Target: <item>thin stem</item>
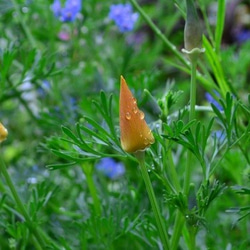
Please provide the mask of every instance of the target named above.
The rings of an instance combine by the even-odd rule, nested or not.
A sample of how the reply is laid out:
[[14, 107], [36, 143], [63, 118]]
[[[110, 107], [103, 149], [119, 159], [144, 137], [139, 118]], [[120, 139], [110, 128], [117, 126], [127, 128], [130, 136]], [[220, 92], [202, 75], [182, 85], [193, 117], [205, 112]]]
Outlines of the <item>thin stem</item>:
[[90, 192], [91, 198], [92, 196], [94, 208], [96, 215], [100, 216], [101, 214], [101, 204], [97, 194], [96, 186], [93, 179], [93, 165], [90, 163], [86, 163], [80, 167], [82, 168], [82, 169], [86, 177], [87, 184]]
[[100, 201], [98, 197], [96, 188], [95, 184], [93, 180], [93, 175], [91, 174], [86, 174], [86, 178], [89, 190], [93, 200], [93, 203], [96, 215], [100, 216], [101, 214], [101, 206]]
[[[190, 96], [190, 102], [189, 121], [195, 119], [195, 113], [196, 95], [196, 70], [197, 62], [196, 60], [192, 62], [191, 67], [191, 77]], [[192, 165], [192, 154], [189, 150], [187, 153], [187, 165], [185, 174], [184, 185], [184, 192], [187, 196], [188, 195], [190, 182]]]
[[196, 236], [197, 230], [193, 228], [189, 229], [189, 238], [190, 236], [189, 243], [189, 250], [191, 250], [195, 249], [196, 243], [195, 244], [196, 240]]
[[139, 162], [142, 175], [146, 188], [149, 198], [153, 211], [156, 222], [159, 232], [162, 243], [165, 250], [169, 250], [170, 248], [168, 236], [165, 227], [160, 211], [158, 204], [156, 200], [155, 194], [149, 177], [148, 172], [146, 167], [145, 162], [144, 152], [141, 151], [136, 153], [136, 156]]
[[[196, 94], [196, 72], [197, 60], [194, 60], [191, 65], [191, 76], [190, 97], [190, 106], [189, 117], [189, 121], [195, 119], [195, 114]], [[173, 237], [171, 243], [171, 249], [176, 249], [180, 238], [182, 229], [185, 221], [183, 216], [178, 210], [177, 218], [176, 216], [175, 229], [173, 235]], [[184, 185], [183, 190], [185, 195], [188, 196], [190, 183], [192, 169], [193, 163], [192, 158], [192, 154], [189, 150], [187, 153], [187, 163], [184, 180]], [[194, 237], [193, 239], [192, 239], [194, 243], [193, 244], [195, 245], [195, 236], [191, 236]], [[193, 232], [189, 232], [190, 234]]]
[[177, 192], [180, 192], [181, 190], [180, 184], [178, 178], [178, 177], [174, 163], [173, 158], [173, 156], [171, 151], [170, 148], [167, 152], [167, 154], [169, 165], [169, 173], [174, 186]]
[[179, 240], [183, 226], [184, 223], [184, 221], [185, 223], [183, 214], [179, 211], [177, 211], [177, 215], [175, 221], [174, 229], [173, 234], [171, 240], [171, 249], [173, 250], [177, 249], [179, 241]]
[[176, 48], [164, 35], [156, 25], [154, 24], [150, 18], [138, 4], [136, 0], [130, 0], [130, 1], [135, 8], [142, 16], [151, 28], [155, 33], [164, 43], [169, 50], [182, 62], [185, 66], [189, 68], [189, 64], [188, 63], [182, 55]]
[[40, 249], [45, 249], [45, 244], [44, 240], [41, 236], [41, 235], [38, 231], [36, 226], [34, 225], [27, 212], [17, 192], [10, 176], [9, 175], [5, 165], [1, 157], [0, 158], [0, 170], [2, 173], [10, 190], [15, 201], [21, 213], [25, 219], [30, 230], [30, 231], [35, 237], [37, 241], [37, 245], [38, 243], [40, 245]]
[[24, 31], [24, 32], [26, 35], [33, 49], [37, 48], [35, 40], [32, 35], [29, 29], [24, 20], [24, 18], [23, 18], [18, 5], [16, 1], [17, 0], [11, 0], [12, 3], [14, 7], [17, 14], [18, 21], [19, 21]]

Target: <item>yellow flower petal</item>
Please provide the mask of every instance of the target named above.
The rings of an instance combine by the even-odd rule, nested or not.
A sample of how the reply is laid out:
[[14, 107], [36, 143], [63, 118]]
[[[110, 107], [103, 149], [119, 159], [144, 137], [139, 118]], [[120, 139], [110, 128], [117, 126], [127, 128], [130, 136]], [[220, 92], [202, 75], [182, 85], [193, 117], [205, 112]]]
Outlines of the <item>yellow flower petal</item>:
[[122, 147], [125, 151], [130, 153], [135, 152], [139, 150], [143, 150], [147, 147], [154, 143], [154, 138], [150, 129], [144, 119], [144, 113], [138, 109], [137, 102], [128, 87], [125, 80], [121, 75], [120, 99], [120, 121], [121, 143]]

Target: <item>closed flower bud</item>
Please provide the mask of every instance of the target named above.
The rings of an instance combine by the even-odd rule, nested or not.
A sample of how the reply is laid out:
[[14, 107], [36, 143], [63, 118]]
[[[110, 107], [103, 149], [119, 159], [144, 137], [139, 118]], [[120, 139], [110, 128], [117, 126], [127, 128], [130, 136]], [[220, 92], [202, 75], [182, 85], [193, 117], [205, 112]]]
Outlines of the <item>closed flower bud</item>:
[[184, 30], [184, 41], [185, 49], [189, 51], [190, 51], [195, 48], [201, 48], [202, 44], [202, 31], [200, 21], [198, 17], [197, 12], [195, 8], [193, 0], [186, 0], [187, 12], [187, 18]]
[[201, 48], [202, 46], [202, 29], [201, 25], [193, 0], [186, 0], [186, 6], [187, 10], [186, 21], [184, 31], [184, 48], [182, 51], [187, 54], [191, 62], [192, 62], [196, 61], [199, 54], [204, 52], [205, 50]]
[[4, 139], [5, 141], [8, 135], [8, 132], [6, 128], [1, 124], [3, 123], [0, 123], [0, 143], [4, 141]]
[[154, 138], [150, 129], [144, 119], [144, 113], [138, 109], [137, 102], [128, 87], [125, 80], [121, 75], [120, 99], [120, 123], [121, 141], [121, 145], [124, 151], [131, 153], [141, 150], [143, 150], [149, 146], [154, 143]]

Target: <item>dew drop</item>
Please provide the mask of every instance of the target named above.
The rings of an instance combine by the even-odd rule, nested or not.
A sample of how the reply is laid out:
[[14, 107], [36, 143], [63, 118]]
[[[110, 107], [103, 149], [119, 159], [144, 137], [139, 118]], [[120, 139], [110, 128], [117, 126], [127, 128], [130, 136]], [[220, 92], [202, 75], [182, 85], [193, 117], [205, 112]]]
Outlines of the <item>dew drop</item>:
[[148, 140], [145, 136], [144, 140], [144, 144], [145, 146], [148, 145]]
[[142, 134], [141, 132], [139, 136], [142, 138]]
[[143, 120], [145, 116], [145, 114], [141, 111], [140, 110], [139, 115], [141, 120]]
[[137, 114], [138, 111], [137, 107], [133, 107], [132, 110], [134, 114]]
[[133, 97], [132, 100], [134, 104], [137, 104], [137, 102], [136, 98]]
[[128, 112], [126, 112], [125, 116], [127, 120], [130, 120], [131, 118], [131, 114]]

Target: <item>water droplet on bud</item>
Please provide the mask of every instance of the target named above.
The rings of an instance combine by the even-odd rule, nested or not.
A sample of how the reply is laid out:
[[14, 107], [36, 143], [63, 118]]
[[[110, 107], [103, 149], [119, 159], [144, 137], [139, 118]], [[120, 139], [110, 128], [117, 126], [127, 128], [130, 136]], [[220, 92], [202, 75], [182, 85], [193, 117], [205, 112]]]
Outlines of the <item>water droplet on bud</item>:
[[145, 146], [149, 144], [149, 142], [147, 138], [145, 136], [144, 140], [144, 144]]
[[125, 116], [127, 120], [130, 120], [131, 118], [131, 114], [128, 112], [126, 112]]
[[145, 114], [141, 111], [139, 111], [139, 115], [141, 120], [143, 120], [145, 116]]
[[133, 107], [132, 110], [134, 114], [137, 114], [138, 111], [137, 107]]

